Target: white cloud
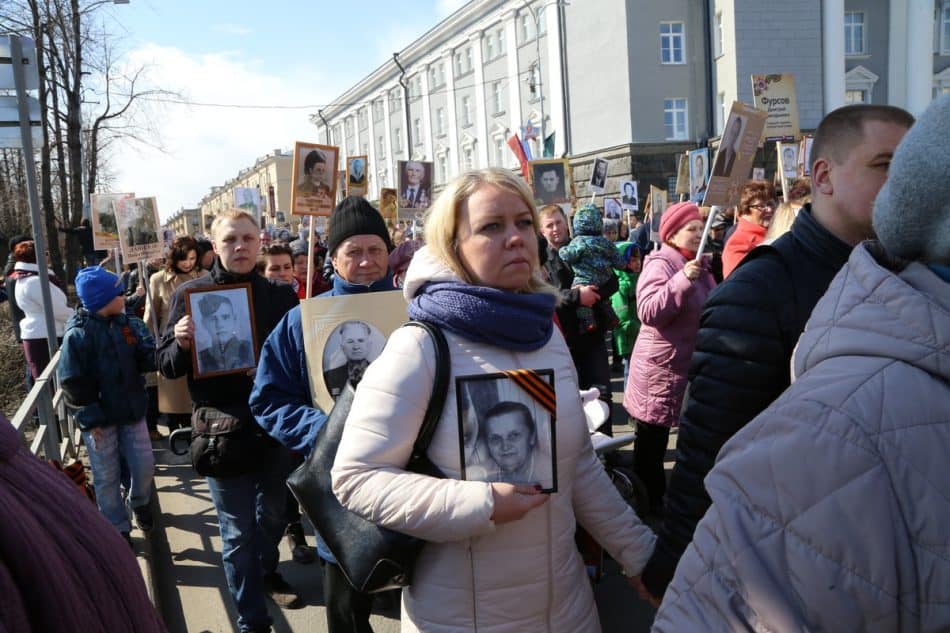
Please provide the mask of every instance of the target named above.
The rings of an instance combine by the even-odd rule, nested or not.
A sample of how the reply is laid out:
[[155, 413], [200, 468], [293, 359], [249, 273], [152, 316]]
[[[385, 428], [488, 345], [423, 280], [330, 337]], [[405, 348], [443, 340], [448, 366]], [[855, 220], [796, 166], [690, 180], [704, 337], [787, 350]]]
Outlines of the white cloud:
[[211, 30], [229, 35], [238, 36], [245, 36], [252, 33], [252, 29], [244, 25], [229, 23], [220, 23], [211, 26]]
[[440, 19], [447, 17], [463, 6], [468, 3], [469, 0], [437, 0], [437, 5], [436, 9]]
[[[118, 177], [114, 188], [119, 191], [133, 191], [140, 196], [156, 196], [163, 220], [182, 207], [195, 207], [212, 186], [220, 185], [275, 149], [291, 149], [295, 140], [321, 141], [318, 129], [308, 121], [315, 109], [248, 109], [205, 107], [165, 103], [149, 108], [150, 123], [160, 134], [165, 153], [146, 147], [129, 145], [117, 146], [110, 162]], [[285, 67], [280, 74], [239, 53], [191, 55], [179, 49], [151, 44], [130, 52], [129, 66], [148, 65], [149, 85], [179, 92], [185, 101], [196, 103], [299, 105], [327, 103], [330, 96], [320, 92], [319, 86], [326, 82], [310, 67]]]

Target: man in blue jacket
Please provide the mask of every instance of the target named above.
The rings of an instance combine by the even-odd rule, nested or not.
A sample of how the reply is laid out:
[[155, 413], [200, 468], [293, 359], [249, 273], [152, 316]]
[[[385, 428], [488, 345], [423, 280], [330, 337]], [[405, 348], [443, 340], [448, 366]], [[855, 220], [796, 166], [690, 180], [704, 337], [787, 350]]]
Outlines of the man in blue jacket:
[[[289, 311], [270, 334], [263, 346], [250, 402], [251, 409], [259, 424], [268, 434], [293, 451], [306, 455], [312, 450], [316, 435], [327, 419], [327, 413], [314, 406], [308, 378], [300, 306]], [[388, 255], [393, 249], [385, 223], [380, 213], [360, 196], [350, 196], [343, 200], [332, 213], [328, 240], [328, 253], [334, 269], [333, 288], [319, 296], [325, 297], [394, 290], [391, 272], [388, 267]], [[323, 562], [323, 587], [329, 633], [371, 632], [369, 621], [373, 596], [356, 591], [350, 586], [324, 543], [318, 538], [318, 552]]]

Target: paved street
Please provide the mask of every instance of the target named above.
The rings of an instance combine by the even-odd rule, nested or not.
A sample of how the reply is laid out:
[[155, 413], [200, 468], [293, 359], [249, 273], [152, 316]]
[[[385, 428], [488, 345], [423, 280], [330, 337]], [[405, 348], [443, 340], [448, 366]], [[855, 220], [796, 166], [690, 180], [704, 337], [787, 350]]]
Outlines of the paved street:
[[[205, 481], [196, 475], [185, 457], [174, 456], [163, 444], [156, 451], [156, 483], [162, 515], [161, 522], [153, 535], [152, 554], [156, 579], [159, 606], [171, 633], [236, 633], [236, 616], [231, 605], [220, 560], [220, 541], [215, 514]], [[279, 570], [292, 585], [301, 590], [306, 607], [295, 610], [282, 610], [272, 606], [276, 633], [326, 631], [319, 564], [303, 566], [292, 562], [286, 543], [282, 542], [282, 560]], [[649, 605], [639, 600], [613, 564], [604, 579], [594, 588], [604, 633], [637, 633], [648, 631], [653, 612]], [[399, 630], [398, 614], [378, 612], [372, 618], [376, 633], [391, 633]], [[312, 541], [312, 532], [308, 527], [308, 540]], [[622, 419], [615, 410], [614, 420]], [[630, 430], [622, 426], [619, 431]]]

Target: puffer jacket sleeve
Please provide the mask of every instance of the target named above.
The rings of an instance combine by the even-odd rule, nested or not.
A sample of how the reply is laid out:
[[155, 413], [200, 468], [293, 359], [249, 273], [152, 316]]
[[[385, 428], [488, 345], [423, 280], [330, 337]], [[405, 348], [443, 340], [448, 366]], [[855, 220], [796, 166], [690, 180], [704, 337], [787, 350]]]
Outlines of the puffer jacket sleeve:
[[434, 376], [434, 347], [426, 332], [420, 329], [404, 327], [392, 334], [383, 352], [368, 368], [357, 389], [332, 470], [333, 491], [345, 507], [372, 522], [428, 541], [445, 542], [462, 540], [492, 532], [494, 525], [490, 518], [495, 508], [490, 483], [433, 478], [404, 470], [420, 428], [433, 386]]
[[104, 414], [98, 401], [100, 389], [96, 373], [89, 364], [95, 357], [95, 353], [87, 349], [87, 334], [81, 326], [68, 328], [63, 340], [57, 372], [67, 406], [77, 411], [77, 420], [82, 428], [100, 426], [106, 422]]
[[624, 501], [610, 480], [604, 467], [597, 459], [592, 446], [588, 444], [579, 456], [575, 470], [572, 502], [577, 519], [581, 526], [619, 562], [628, 576], [638, 576], [652, 553], [656, 538], [652, 531], [642, 523], [630, 506]]
[[[800, 394], [836, 389], [825, 376], [777, 402], [729, 442], [706, 481], [712, 502], [678, 568], [655, 620], [653, 631], [880, 631], [913, 630], [915, 582], [900, 571], [918, 569], [914, 546], [907, 537], [900, 499], [888, 464], [883, 460], [875, 440], [838, 407], [803, 398]], [[896, 477], [905, 477], [898, 467]]]
[[729, 280], [714, 290], [704, 306], [696, 348], [692, 358], [685, 408], [680, 420], [675, 463], [665, 498], [665, 515], [654, 555], [643, 572], [643, 582], [654, 596], [662, 595], [710, 502], [703, 483], [724, 443], [776, 399], [789, 384], [789, 360], [791, 353], [783, 337], [782, 318], [776, 311], [787, 302], [789, 290], [784, 265], [770, 257], [763, 257], [739, 267]]
[[129, 322], [132, 329], [136, 336], [136, 340], [135, 355], [137, 367], [140, 373], [152, 372], [157, 370], [157, 362], [155, 340], [152, 335], [151, 331], [146, 325], [144, 321], [136, 317], [129, 317]]
[[687, 295], [693, 290], [693, 284], [681, 270], [675, 270], [670, 262], [659, 257], [649, 259], [639, 278], [636, 291], [638, 316], [643, 324], [658, 328], [663, 326], [679, 316], [686, 302]]
[[307, 372], [300, 307], [295, 307], [286, 314], [267, 338], [262, 349], [249, 404], [258, 424], [266, 433], [291, 450], [306, 454], [312, 450], [316, 435], [327, 419], [327, 414], [314, 407]]
[[571, 266], [582, 259], [588, 252], [589, 247], [585, 240], [581, 237], [576, 237], [566, 245], [561, 247], [558, 252], [560, 259], [566, 264]]

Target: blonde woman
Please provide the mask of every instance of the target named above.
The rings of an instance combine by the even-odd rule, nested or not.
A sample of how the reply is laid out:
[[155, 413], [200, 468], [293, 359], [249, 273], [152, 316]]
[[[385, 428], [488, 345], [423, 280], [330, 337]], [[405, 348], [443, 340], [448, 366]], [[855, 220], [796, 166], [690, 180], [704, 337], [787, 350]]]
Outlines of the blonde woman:
[[[346, 507], [373, 522], [429, 541], [416, 564], [414, 583], [403, 592], [402, 631], [599, 632], [598, 614], [573, 536], [578, 522], [603, 545], [631, 577], [636, 577], [652, 551], [655, 538], [615, 491], [591, 449], [571, 355], [553, 321], [557, 292], [540, 279], [538, 252], [539, 219], [529, 189], [506, 170], [488, 169], [465, 174], [450, 183], [430, 209], [425, 225], [425, 246], [417, 252], [407, 272], [404, 290], [410, 317], [435, 323], [445, 332], [451, 354], [451, 376], [475, 378], [517, 368], [552, 371], [557, 421], [544, 446], [535, 446], [536, 455], [548, 455], [556, 448], [557, 493], [543, 494], [538, 484], [461, 479], [463, 454], [455, 380], [451, 381], [442, 415], [427, 454], [447, 477], [439, 479], [404, 471], [433, 386], [434, 349], [425, 332], [412, 327], [397, 330], [359, 384], [333, 469], [334, 492]], [[487, 410], [495, 403], [483, 394], [472, 405]]]

